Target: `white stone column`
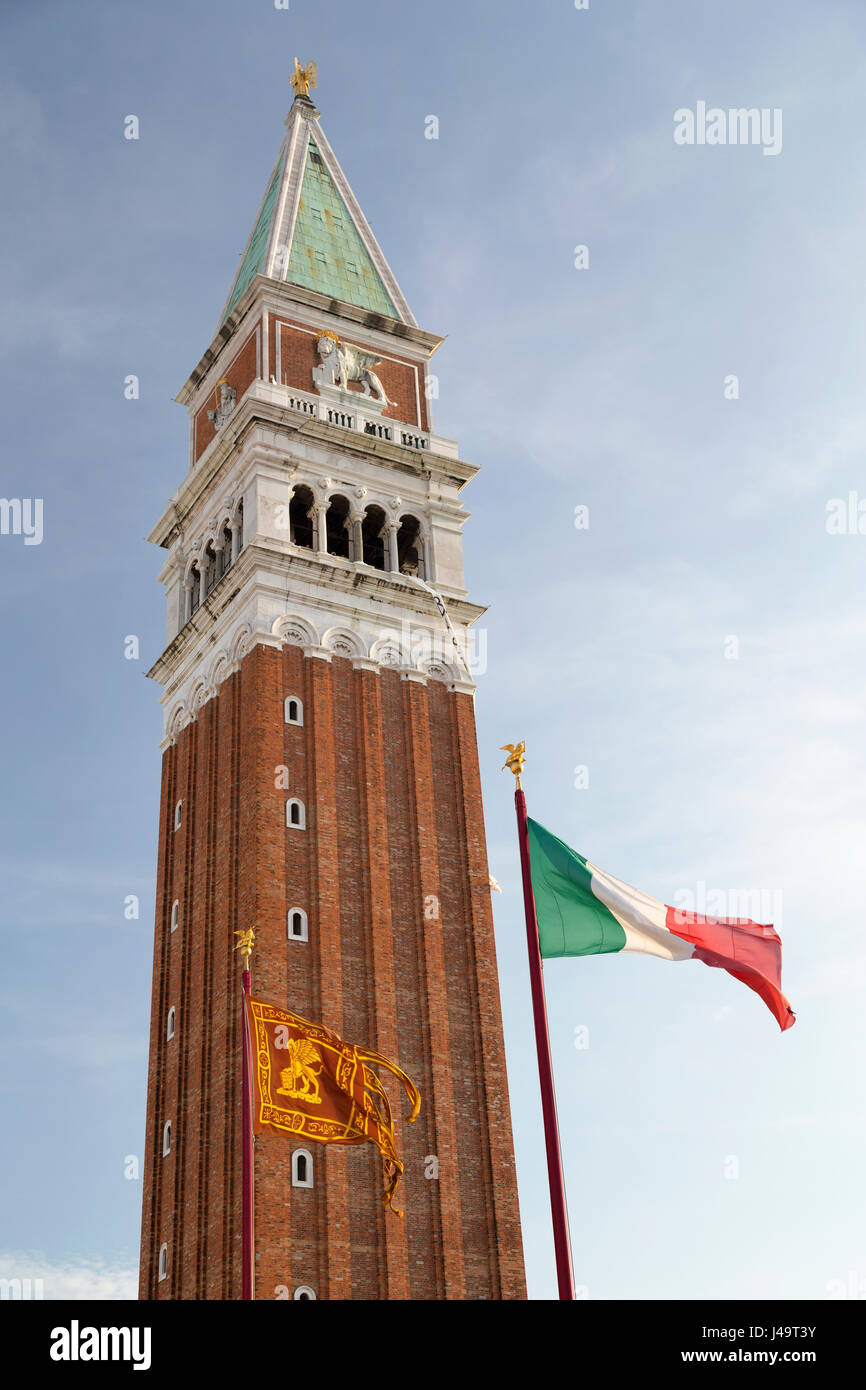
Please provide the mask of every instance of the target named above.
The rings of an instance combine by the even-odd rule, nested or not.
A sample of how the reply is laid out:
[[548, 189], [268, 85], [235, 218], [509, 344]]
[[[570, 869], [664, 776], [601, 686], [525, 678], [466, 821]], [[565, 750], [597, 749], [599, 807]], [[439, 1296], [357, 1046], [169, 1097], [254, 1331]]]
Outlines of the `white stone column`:
[[399, 572], [399, 567], [397, 537], [400, 524], [391, 522], [386, 525], [390, 560], [390, 570], [393, 572]]
[[240, 524], [237, 519], [230, 522], [231, 536], [231, 564], [237, 559], [240, 547]]
[[201, 558], [199, 572], [199, 606], [203, 605], [205, 601], [207, 592], [206, 585], [208, 565], [206, 556], [204, 553]]
[[423, 574], [421, 577], [429, 584], [433, 582], [432, 551], [432, 547], [428, 536], [425, 530], [419, 538], [418, 544], [420, 545], [423, 568]]
[[188, 572], [183, 581], [183, 597], [179, 630], [184, 626], [191, 616], [191, 598], [194, 585], [191, 572]]
[[363, 561], [363, 535], [362, 528], [365, 514], [356, 512], [351, 514], [349, 519], [351, 527], [351, 532], [353, 543], [353, 562], [358, 563]]
[[315, 519], [318, 545], [317, 546], [319, 553], [327, 553], [327, 519], [328, 503], [315, 504], [312, 509], [312, 513]]

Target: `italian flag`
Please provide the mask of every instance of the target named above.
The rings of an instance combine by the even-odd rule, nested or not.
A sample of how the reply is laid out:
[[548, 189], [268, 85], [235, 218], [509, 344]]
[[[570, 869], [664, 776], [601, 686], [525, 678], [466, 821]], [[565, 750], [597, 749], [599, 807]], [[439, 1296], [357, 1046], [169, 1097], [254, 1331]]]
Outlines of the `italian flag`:
[[627, 885], [587, 861], [534, 820], [527, 818], [531, 878], [542, 958], [635, 951], [673, 961], [696, 959], [723, 969], [760, 995], [784, 1030], [792, 1026], [796, 1018], [781, 990], [781, 940], [773, 928], [747, 919], [717, 919], [672, 908]]

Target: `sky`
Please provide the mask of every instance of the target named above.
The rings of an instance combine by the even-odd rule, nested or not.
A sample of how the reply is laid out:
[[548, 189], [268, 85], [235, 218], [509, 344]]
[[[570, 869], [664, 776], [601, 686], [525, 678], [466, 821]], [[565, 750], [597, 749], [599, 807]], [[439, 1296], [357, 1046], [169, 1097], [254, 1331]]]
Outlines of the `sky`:
[[[5, 0], [0, 13], [0, 382], [4, 401], [0, 493], [43, 502], [41, 544], [0, 533], [2, 830], [0, 1275], [44, 1277], [47, 1297], [135, 1296], [142, 1186], [127, 1162], [143, 1145], [161, 739], [159, 688], [143, 676], [164, 645], [161, 552], [143, 539], [187, 470], [187, 415], [173, 399], [211, 339], [283, 135], [293, 55], [318, 61], [321, 122], [421, 327], [443, 335], [434, 427], [483, 470], [466, 489], [465, 568], [488, 648], [476, 704], [497, 944], [529, 1297], [556, 1297], [511, 784], [499, 745], [526, 739], [529, 813], [595, 863], [668, 904], [720, 893], [762, 895], [784, 942], [783, 985], [798, 1022], [783, 1035], [759, 999], [722, 971], [623, 955], [548, 962], [545, 975], [576, 1281], [586, 1299], [866, 1297], [861, 1077], [864, 1036], [866, 504], [863, 383], [866, 12], [858, 1], [742, 0], [593, 1], [385, 3], [153, 0], [146, 5]], [[675, 112], [744, 107], [768, 112], [776, 143], [677, 143]], [[140, 377], [140, 399], [124, 399], [126, 375]], [[139, 116], [140, 139], [123, 139], [127, 115]], [[127, 636], [139, 637], [140, 659], [124, 659]], [[139, 920], [123, 917], [130, 894], [140, 898]]]

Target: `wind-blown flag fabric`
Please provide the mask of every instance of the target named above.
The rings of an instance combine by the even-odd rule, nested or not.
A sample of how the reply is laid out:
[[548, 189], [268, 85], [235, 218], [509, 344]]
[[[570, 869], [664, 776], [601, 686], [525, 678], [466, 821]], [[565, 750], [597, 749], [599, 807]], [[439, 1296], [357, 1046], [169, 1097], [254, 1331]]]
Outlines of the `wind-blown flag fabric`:
[[408, 1120], [413, 1123], [419, 1112], [421, 1100], [415, 1084], [395, 1063], [371, 1050], [344, 1042], [339, 1036], [321, 1024], [313, 1023], [291, 1012], [248, 996], [246, 1005], [253, 1064], [253, 1132], [271, 1130], [284, 1135], [324, 1143], [348, 1144], [375, 1143], [381, 1152], [385, 1182], [383, 1201], [398, 1215], [402, 1215], [393, 1204], [394, 1193], [405, 1168], [397, 1153], [394, 1125], [390, 1103], [376, 1069], [383, 1068], [391, 1072], [401, 1084], [412, 1108]]
[[530, 869], [538, 924], [540, 950], [543, 958], [622, 952], [643, 953], [674, 961], [694, 959], [724, 970], [756, 992], [763, 999], [783, 1030], [792, 1026], [796, 1018], [781, 990], [781, 940], [773, 927], [744, 919], [719, 919], [672, 908], [627, 885], [593, 865], [534, 820], [528, 819]]

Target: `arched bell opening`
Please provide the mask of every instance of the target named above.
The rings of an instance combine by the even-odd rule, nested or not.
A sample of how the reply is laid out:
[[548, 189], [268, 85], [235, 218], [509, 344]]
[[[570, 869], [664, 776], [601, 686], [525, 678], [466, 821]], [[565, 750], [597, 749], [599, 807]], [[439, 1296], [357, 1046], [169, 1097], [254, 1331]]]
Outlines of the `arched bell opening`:
[[189, 592], [189, 617], [195, 613], [199, 606], [201, 598], [201, 580], [200, 573], [197, 563], [191, 567], [189, 574], [192, 582]]
[[351, 559], [351, 530], [349, 522], [350, 504], [343, 495], [335, 495], [330, 501], [326, 515], [327, 549], [329, 554], [347, 559]]
[[383, 534], [386, 519], [384, 510], [380, 506], [372, 505], [366, 508], [362, 526], [363, 562], [382, 571], [386, 568], [385, 561], [385, 548]]
[[400, 573], [426, 579], [420, 521], [415, 516], [407, 515], [400, 519], [400, 524], [397, 535], [398, 568]]
[[290, 539], [297, 546], [311, 549], [315, 549], [314, 528], [314, 499], [312, 491], [302, 484], [295, 489], [290, 502]]

